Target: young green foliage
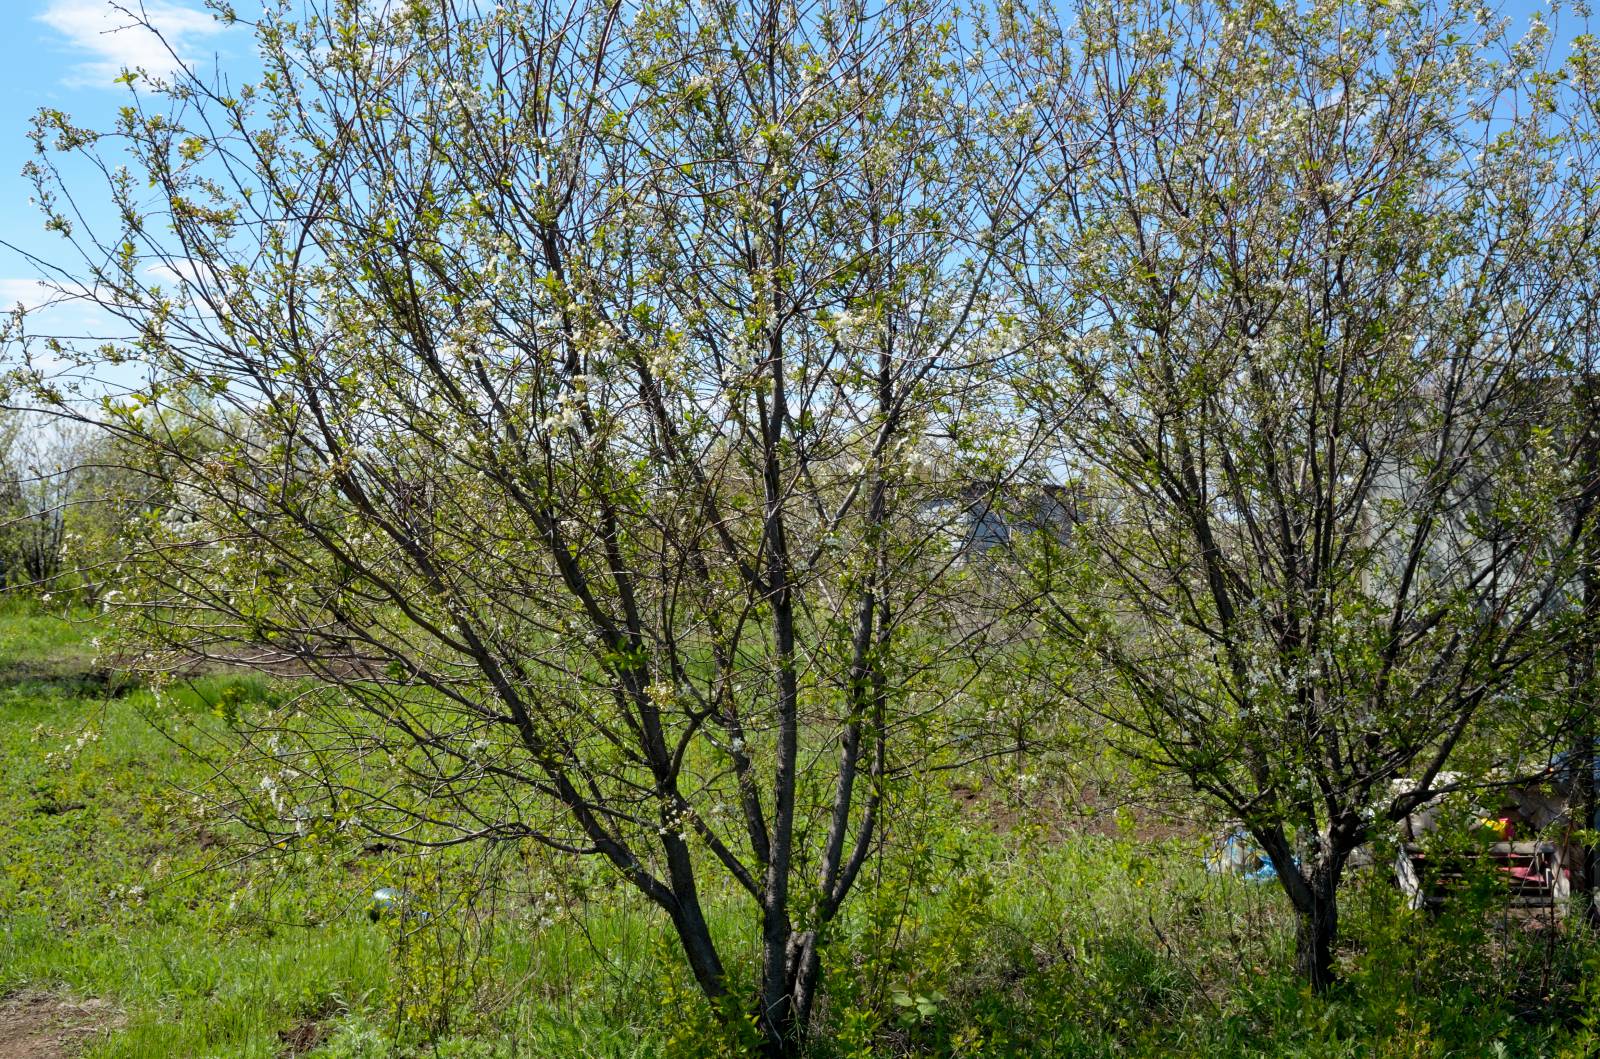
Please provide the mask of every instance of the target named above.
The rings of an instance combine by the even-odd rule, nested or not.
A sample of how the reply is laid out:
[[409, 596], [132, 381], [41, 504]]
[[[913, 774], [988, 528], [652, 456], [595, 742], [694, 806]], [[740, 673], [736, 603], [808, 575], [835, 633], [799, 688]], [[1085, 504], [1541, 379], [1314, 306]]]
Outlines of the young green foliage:
[[1580, 41], [1569, 63], [1551, 60], [1552, 36], [1540, 20], [1518, 41], [1491, 10], [1472, 4], [1374, 4], [1329, 0], [1306, 7], [1248, 0], [1215, 4], [1092, 6], [1094, 94], [1084, 119], [1104, 140], [1032, 281], [1040, 351], [1023, 385], [1033, 408], [1061, 425], [1059, 464], [1084, 478], [1090, 512], [1070, 553], [1043, 554], [1035, 567], [1049, 628], [1115, 675], [1114, 691], [1095, 705], [1120, 747], [1244, 822], [1267, 852], [1301, 920], [1300, 968], [1319, 990], [1332, 983], [1338, 885], [1353, 849], [1444, 787], [1547, 764], [1566, 690], [1562, 648], [1571, 633], [1584, 527], [1594, 521], [1594, 471], [1579, 458], [1584, 416], [1570, 396], [1592, 364], [1597, 224], [1593, 44]]
[[989, 22], [948, 5], [760, 2], [368, 4], [341, 0], [298, 20], [285, 1], [255, 25], [262, 77], [232, 90], [186, 73], [126, 108], [113, 142], [47, 112], [37, 122], [39, 200], [56, 209], [57, 152], [81, 152], [101, 167], [123, 223], [114, 233], [58, 222], [94, 264], [81, 281], [137, 338], [96, 351], [34, 341], [81, 366], [137, 363], [153, 381], [87, 410], [68, 384], [25, 364], [14, 378], [61, 414], [96, 419], [160, 476], [170, 500], [140, 519], [122, 593], [157, 667], [175, 656], [219, 655], [310, 671], [324, 682], [256, 734], [265, 776], [241, 767], [223, 777], [233, 803], [274, 843], [366, 830], [398, 842], [532, 841], [605, 861], [668, 915], [699, 988], [721, 1006], [734, 978], [702, 906], [703, 887], [736, 888], [759, 926], [754, 1013], [770, 1050], [791, 1051], [806, 1033], [829, 929], [881, 837], [890, 781], [918, 768], [947, 688], [929, 676], [982, 659], [992, 620], [959, 594], [950, 533], [922, 516], [966, 464], [1006, 467], [1015, 439], [969, 428], [985, 415], [998, 266], [1070, 164], [1063, 49], [1049, 18], [1010, 8]]

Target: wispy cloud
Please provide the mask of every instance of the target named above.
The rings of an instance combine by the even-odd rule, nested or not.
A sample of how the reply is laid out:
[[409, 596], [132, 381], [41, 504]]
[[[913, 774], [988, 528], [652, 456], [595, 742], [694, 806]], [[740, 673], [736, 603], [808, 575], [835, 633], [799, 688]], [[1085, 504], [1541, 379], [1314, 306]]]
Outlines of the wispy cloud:
[[7, 316], [20, 305], [28, 316], [28, 334], [65, 339], [111, 340], [127, 334], [128, 327], [107, 309], [113, 297], [109, 291], [91, 289], [69, 281], [57, 282], [25, 277], [0, 278], [0, 317]]
[[50, 0], [37, 18], [63, 36], [84, 59], [68, 68], [63, 82], [72, 87], [108, 87], [124, 69], [143, 69], [155, 76], [166, 76], [177, 68], [179, 61], [193, 62], [196, 41], [224, 30], [207, 10], [183, 0]]
[[42, 281], [35, 279], [13, 278], [0, 278], [0, 312], [8, 311], [20, 304], [31, 310], [37, 308], [51, 300], [51, 291]]

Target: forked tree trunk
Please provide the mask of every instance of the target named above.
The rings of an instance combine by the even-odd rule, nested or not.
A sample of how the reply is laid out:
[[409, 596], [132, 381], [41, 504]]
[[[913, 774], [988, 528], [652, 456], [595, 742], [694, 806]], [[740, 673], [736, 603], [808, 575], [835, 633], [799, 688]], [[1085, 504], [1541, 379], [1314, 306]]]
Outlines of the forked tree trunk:
[[785, 1059], [800, 1055], [807, 1038], [820, 965], [820, 955], [816, 946], [816, 934], [812, 931], [799, 931], [793, 933], [789, 941], [783, 988], [787, 999], [782, 1022], [776, 1026], [777, 1039], [771, 1043], [776, 1046], [771, 1055]]
[[784, 946], [784, 958], [776, 976], [768, 978], [768, 971], [764, 968], [759, 997], [759, 1009], [755, 1013], [757, 1025], [763, 1038], [761, 1055], [767, 1059], [794, 1059], [802, 1054], [807, 1039], [811, 1013], [818, 985], [820, 959], [814, 931], [790, 931]]
[[1317, 994], [1326, 993], [1337, 981], [1334, 959], [1338, 937], [1337, 892], [1343, 866], [1349, 854], [1348, 843], [1330, 844], [1305, 865], [1297, 863], [1289, 843], [1280, 831], [1255, 835], [1271, 860], [1281, 883], [1296, 913], [1296, 972]]

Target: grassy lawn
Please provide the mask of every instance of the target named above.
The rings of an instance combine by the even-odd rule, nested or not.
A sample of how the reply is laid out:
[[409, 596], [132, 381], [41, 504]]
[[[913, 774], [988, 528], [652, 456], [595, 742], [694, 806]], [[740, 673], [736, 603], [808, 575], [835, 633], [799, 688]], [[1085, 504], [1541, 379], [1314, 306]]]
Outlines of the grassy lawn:
[[[90, 1038], [82, 1054], [92, 1057], [468, 1054], [636, 1055], [660, 1025], [639, 1000], [655, 967], [660, 923], [626, 892], [608, 892], [592, 907], [499, 908], [492, 927], [445, 914], [418, 930], [392, 916], [374, 924], [367, 912], [376, 887], [417, 889], [472, 862], [443, 854], [428, 868], [385, 851], [247, 859], [230, 824], [201, 816], [191, 790], [206, 779], [210, 767], [180, 744], [226, 743], [227, 728], [211, 707], [226, 698], [248, 704], [272, 693], [271, 685], [249, 676], [209, 676], [179, 683], [160, 696], [101, 672], [95, 660], [96, 625], [87, 615], [48, 615], [12, 606], [0, 610], [0, 818], [9, 822], [0, 831], [0, 996], [45, 994], [109, 1000], [104, 1031]], [[455, 951], [469, 943], [470, 960]]]
[[[176, 741], [228, 743], [217, 702], [259, 704], [277, 692], [261, 679], [221, 674], [174, 686], [162, 695], [106, 677], [94, 663], [94, 622], [11, 608], [0, 614], [0, 897], [0, 1025], [38, 998], [101, 1005], [77, 1046], [86, 1057], [403, 1055], [656, 1057], [738, 1056], [689, 987], [658, 916], [594, 865], [562, 866], [510, 847], [489, 862], [469, 848], [416, 859], [380, 849], [285, 850], [270, 863], [245, 858], [233, 825], [201, 815], [191, 792], [211, 767]], [[1049, 822], [1027, 819], [1003, 834], [931, 784], [912, 805], [924, 842], [890, 850], [851, 905], [829, 960], [818, 1057], [913, 1056], [1404, 1056], [1600, 1054], [1600, 960], [1585, 942], [1495, 931], [1492, 909], [1469, 909], [1426, 923], [1404, 910], [1380, 875], [1356, 881], [1347, 900], [1346, 987], [1327, 1001], [1308, 996], [1289, 972], [1290, 924], [1276, 889], [1206, 876], [1192, 844], [1084, 836], [1060, 841]], [[428, 918], [368, 917], [370, 895], [379, 885], [407, 889]], [[751, 951], [753, 927], [713, 900], [719, 931], [735, 961]]]
[[0, 994], [30, 987], [112, 999], [123, 1014], [120, 1030], [91, 1044], [87, 1055], [111, 1057], [190, 1055], [277, 1056], [285, 1045], [279, 1034], [381, 991], [386, 962], [384, 938], [363, 917], [337, 915], [328, 873], [310, 869], [284, 875], [275, 887], [253, 886], [255, 871], [231, 863], [224, 842], [197, 820], [184, 787], [204, 768], [150, 723], [155, 700], [146, 691], [119, 689], [94, 676], [91, 625], [13, 612], [6, 615], [0, 650], [0, 812], [12, 825], [0, 833]]

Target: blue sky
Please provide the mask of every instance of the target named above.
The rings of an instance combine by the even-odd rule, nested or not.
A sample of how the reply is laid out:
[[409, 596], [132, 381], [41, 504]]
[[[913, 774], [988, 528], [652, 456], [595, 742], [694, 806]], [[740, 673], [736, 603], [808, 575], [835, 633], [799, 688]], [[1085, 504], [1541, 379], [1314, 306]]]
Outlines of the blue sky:
[[[38, 210], [28, 201], [32, 189], [19, 173], [32, 153], [26, 136], [31, 116], [41, 107], [61, 108], [87, 127], [107, 128], [128, 96], [126, 87], [113, 82], [124, 67], [144, 67], [156, 73], [171, 68], [171, 56], [155, 35], [134, 26], [126, 9], [138, 10], [142, 0], [119, 0], [122, 12], [109, 0], [0, 0], [0, 8], [7, 16], [0, 42], [0, 240], [48, 259], [60, 259], [66, 249], [60, 238], [44, 232]], [[143, 0], [143, 9], [185, 60], [207, 67], [218, 61], [225, 68], [236, 68], [248, 62], [251, 42], [248, 27], [221, 28], [198, 0]], [[16, 251], [0, 245], [0, 307], [34, 303], [41, 295], [35, 279], [39, 270]], [[52, 323], [64, 323], [71, 310], [57, 309]]]
[[[26, 136], [30, 117], [42, 106], [65, 110], [84, 126], [108, 128], [128, 90], [112, 82], [122, 68], [140, 66], [155, 72], [170, 68], [172, 60], [166, 48], [150, 32], [134, 26], [126, 9], [143, 10], [185, 60], [209, 69], [214, 63], [235, 74], [250, 67], [251, 41], [248, 27], [224, 28], [214, 21], [201, 0], [0, 0], [0, 9], [8, 16], [0, 42], [0, 240], [49, 260], [61, 260], [66, 249], [59, 238], [44, 232], [38, 212], [29, 202], [30, 187], [19, 173], [32, 151]], [[32, 305], [40, 298], [37, 267], [15, 250], [0, 245], [0, 311], [20, 301]], [[1501, 8], [1523, 29], [1537, 0], [1508, 0]], [[88, 320], [71, 309], [54, 309], [50, 315], [51, 330], [70, 333], [69, 319]], [[1564, 39], [1580, 29], [1581, 20], [1569, 19], [1557, 32]], [[242, 14], [251, 4], [244, 0], [238, 4]]]

